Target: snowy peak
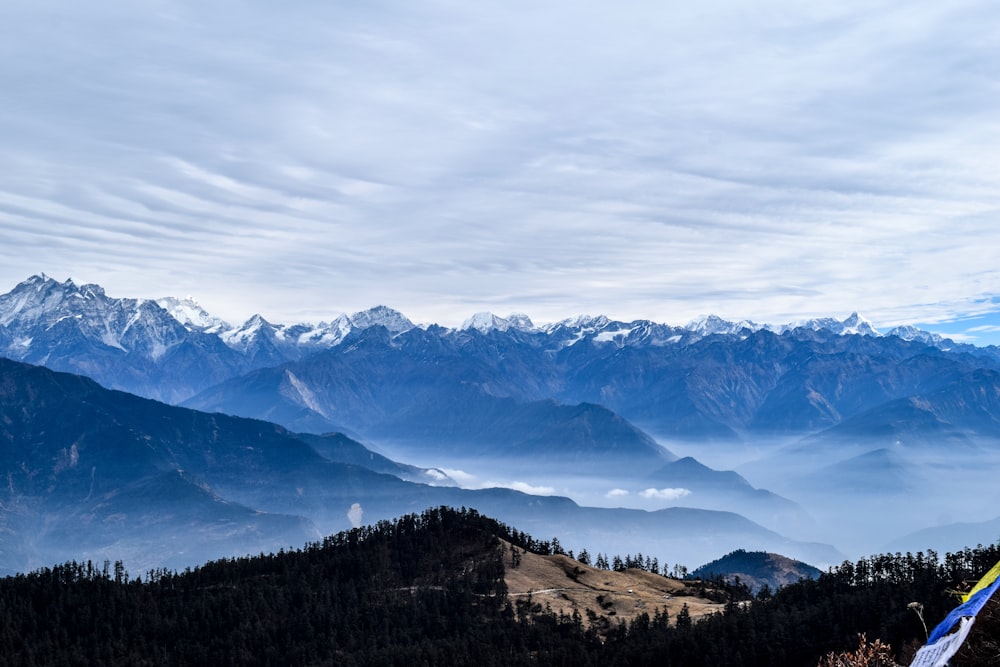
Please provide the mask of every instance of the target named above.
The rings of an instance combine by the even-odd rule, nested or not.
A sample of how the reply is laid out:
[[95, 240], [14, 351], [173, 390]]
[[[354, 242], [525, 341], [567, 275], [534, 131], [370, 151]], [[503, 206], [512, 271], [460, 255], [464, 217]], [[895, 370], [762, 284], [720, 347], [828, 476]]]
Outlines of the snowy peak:
[[525, 313], [511, 313], [505, 318], [509, 324], [511, 329], [512, 328], [525, 331], [535, 331], [537, 329], [532, 320]]
[[842, 322], [844, 328], [841, 333], [874, 336], [881, 335], [871, 322], [865, 318], [855, 312]]
[[689, 322], [684, 328], [690, 331], [704, 336], [720, 334], [729, 335], [734, 335], [739, 333], [744, 330], [757, 331], [764, 327], [746, 319], [739, 322], [733, 322], [725, 320], [715, 315], [709, 315]]
[[350, 316], [340, 315], [331, 322], [321, 322], [317, 324], [302, 323], [293, 325], [273, 324], [260, 315], [255, 315], [235, 329], [219, 332], [219, 336], [227, 346], [242, 353], [252, 359], [254, 364], [277, 363], [301, 358], [307, 354], [335, 347], [353, 330], [362, 330], [375, 326], [385, 326], [393, 335], [414, 328], [413, 323], [396, 310], [381, 305]]
[[533, 323], [527, 315], [520, 313], [512, 313], [505, 318], [497, 316], [489, 312], [478, 312], [461, 324], [460, 330], [467, 330], [474, 329], [484, 333], [495, 330], [503, 332], [510, 330], [533, 331], [537, 330]]
[[330, 322], [321, 322], [317, 324], [304, 323], [292, 325], [273, 324], [257, 313], [238, 328], [218, 334], [226, 345], [254, 359], [256, 364], [267, 363], [279, 363], [300, 358], [307, 354], [335, 347], [352, 331], [365, 329], [375, 326], [385, 326], [393, 335], [414, 328], [414, 324], [399, 312], [384, 306], [380, 306], [349, 316], [341, 315]]
[[63, 348], [70, 357], [70, 350], [77, 345], [96, 345], [128, 353], [132, 352], [148, 359], [157, 359], [183, 338], [183, 327], [156, 303], [148, 300], [109, 298], [100, 285], [86, 284], [78, 287], [71, 279], [60, 283], [41, 273], [17, 285], [10, 293], [0, 296], [0, 324], [6, 327], [16, 344], [6, 353], [13, 358], [32, 362], [42, 360], [54, 346]]
[[61, 284], [42, 273], [31, 277], [19, 284], [9, 293], [0, 297], [0, 325], [10, 326], [15, 324], [22, 327], [24, 323], [35, 323], [45, 318], [46, 314], [57, 310], [67, 295], [78, 293], [76, 285], [70, 279]]
[[855, 335], [878, 336], [882, 335], [867, 319], [854, 312], [847, 318], [841, 321], [834, 318], [818, 318], [792, 324], [781, 325], [772, 329], [780, 333], [786, 331], [798, 328], [810, 329], [816, 331], [828, 331], [840, 335]]
[[259, 339], [272, 340], [283, 337], [280, 332], [282, 327], [277, 327], [269, 322], [259, 314], [254, 314], [253, 316], [237, 328], [219, 333], [220, 337], [229, 347], [245, 351]]
[[807, 329], [817, 331], [827, 331], [840, 335], [856, 335], [882, 336], [869, 320], [855, 312], [843, 320], [832, 318], [819, 318], [778, 325], [761, 325], [749, 320], [744, 320], [737, 322], [728, 321], [714, 315], [706, 316], [689, 322], [684, 328], [689, 331], [703, 336], [714, 335], [735, 335], [745, 330], [751, 331], [768, 330], [779, 334], [797, 329]]
[[352, 326], [359, 329], [365, 329], [375, 326], [384, 326], [391, 334], [396, 334], [413, 329], [415, 325], [400, 312], [386, 306], [381, 305], [355, 313], [349, 317]]
[[[71, 279], [60, 282], [40, 273], [18, 284], [10, 293], [0, 296], [0, 354], [19, 360], [41, 364], [56, 348], [68, 364], [87, 345], [98, 345], [115, 353], [135, 354], [140, 358], [156, 361], [183, 342], [197, 340], [197, 346], [223, 345], [241, 357], [239, 362], [253, 368], [295, 360], [339, 345], [350, 333], [378, 326], [385, 327], [392, 337], [416, 327], [401, 312], [382, 305], [317, 324], [275, 324], [256, 314], [237, 328], [208, 313], [192, 298], [165, 297], [154, 300], [112, 298], [97, 284], [76, 285]], [[467, 319], [457, 330], [503, 333], [528, 332], [540, 336], [540, 344], [559, 350], [583, 341], [593, 345], [640, 346], [686, 345], [710, 335], [743, 336], [761, 329], [779, 334], [798, 329], [828, 332], [838, 335], [883, 336], [868, 319], [855, 312], [844, 319], [820, 318], [780, 325], [763, 325], [747, 320], [733, 322], [714, 315], [703, 316], [680, 328], [645, 320], [619, 322], [602, 315], [582, 315], [537, 327], [526, 314], [514, 313], [504, 317], [482, 311]], [[910, 327], [895, 327], [889, 334], [944, 349], [953, 349], [957, 345], [946, 338]]]
[[568, 318], [546, 326], [543, 330], [547, 333], [552, 333], [561, 330], [567, 330], [577, 332], [582, 334], [599, 332], [612, 323], [609, 318], [603, 315], [596, 316], [586, 315], [580, 315], [572, 318]]
[[329, 323], [321, 322], [317, 325], [300, 325], [289, 330], [289, 334], [294, 336], [300, 346], [316, 348], [330, 348], [340, 343], [353, 328], [349, 316], [341, 315]]
[[212, 316], [199, 305], [191, 296], [181, 299], [173, 297], [164, 297], [156, 300], [157, 304], [165, 310], [189, 331], [205, 333], [220, 333], [232, 329], [231, 325], [219, 318]]
[[910, 325], [904, 325], [895, 327], [887, 332], [887, 336], [896, 336], [904, 340], [920, 342], [930, 346], [939, 347], [944, 347], [952, 343], [952, 341], [939, 334], [932, 333], [924, 331]]

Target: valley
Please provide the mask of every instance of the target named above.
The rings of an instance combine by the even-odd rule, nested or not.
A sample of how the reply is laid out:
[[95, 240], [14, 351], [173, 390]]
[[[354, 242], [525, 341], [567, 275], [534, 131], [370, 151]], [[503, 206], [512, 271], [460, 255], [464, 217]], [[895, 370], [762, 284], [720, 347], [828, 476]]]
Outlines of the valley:
[[738, 548], [773, 550], [823, 567], [892, 546], [944, 551], [994, 539], [976, 532], [997, 518], [991, 472], [997, 462], [1000, 415], [1000, 354], [909, 329], [882, 334], [857, 315], [777, 327], [708, 319], [682, 327], [588, 316], [537, 327], [526, 317], [475, 316], [459, 329], [414, 324], [399, 312], [381, 306], [316, 325], [274, 325], [257, 316], [237, 328], [207, 314], [192, 301], [111, 298], [99, 287], [34, 276], [0, 297], [0, 352], [12, 359], [89, 377], [123, 393], [20, 365], [5, 365], [5, 490], [2, 522], [11, 536], [2, 568], [14, 572], [72, 554], [125, 557], [140, 565], [189, 565], [207, 557], [292, 546], [305, 539], [436, 505], [471, 506], [542, 535], [559, 535], [571, 549], [654, 553], [667, 562], [696, 566]]

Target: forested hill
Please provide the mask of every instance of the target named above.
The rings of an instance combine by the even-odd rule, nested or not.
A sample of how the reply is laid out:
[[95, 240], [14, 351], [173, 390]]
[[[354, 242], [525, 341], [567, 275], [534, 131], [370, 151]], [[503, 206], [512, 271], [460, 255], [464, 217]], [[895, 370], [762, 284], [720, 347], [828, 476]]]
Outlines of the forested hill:
[[[433, 665], [666, 665], [674, 667], [812, 667], [827, 651], [853, 648], [859, 631], [888, 642], [902, 661], [925, 636], [909, 602], [922, 602], [928, 624], [937, 623], [956, 602], [946, 591], [978, 577], [1000, 557], [997, 547], [971, 549], [939, 559], [935, 554], [880, 556], [845, 565], [812, 581], [799, 582], [757, 599], [740, 601], [740, 588], [716, 588], [725, 603], [720, 612], [694, 621], [686, 608], [672, 616], [655, 609], [618, 624], [596, 629], [585, 614], [554, 613], [541, 604], [542, 597], [508, 595], [504, 577], [526, 551], [553, 553], [557, 542], [541, 542], [473, 511], [441, 508], [341, 533], [297, 551], [218, 561], [181, 573], [150, 571], [139, 577], [111, 564], [72, 563], [0, 580], [0, 663], [13, 665], [114, 664]], [[967, 650], [954, 664], [958, 667], [998, 664], [985, 652], [990, 625], [988, 617], [977, 624]]]
[[775, 589], [803, 579], [815, 579], [821, 574], [820, 570], [806, 563], [788, 558], [779, 554], [756, 551], [748, 551], [740, 549], [693, 570], [690, 574], [693, 578], [712, 579], [720, 576], [729, 581], [739, 581], [755, 592], [762, 590], [765, 586], [771, 589]]

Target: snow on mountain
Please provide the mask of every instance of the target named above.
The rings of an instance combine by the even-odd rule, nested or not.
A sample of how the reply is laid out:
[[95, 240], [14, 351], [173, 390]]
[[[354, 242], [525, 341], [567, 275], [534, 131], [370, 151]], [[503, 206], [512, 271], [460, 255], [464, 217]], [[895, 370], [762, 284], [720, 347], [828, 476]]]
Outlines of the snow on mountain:
[[320, 348], [328, 348], [339, 344], [353, 328], [349, 317], [342, 314], [329, 323], [321, 322], [314, 326], [305, 324], [297, 334], [297, 341], [300, 346]]
[[874, 326], [870, 321], [855, 312], [842, 322], [844, 328], [839, 332], [842, 334], [852, 334], [874, 336], [880, 336], [882, 335]]
[[550, 334], [563, 330], [577, 332], [582, 334], [595, 333], [607, 327], [612, 322], [609, 318], [603, 315], [596, 316], [586, 315], [580, 315], [575, 317], [561, 320], [543, 327], [542, 331]]
[[192, 297], [188, 296], [184, 300], [173, 297], [163, 297], [156, 300], [159, 305], [190, 331], [195, 331], [205, 333], [220, 333], [231, 330], [233, 327], [221, 319], [211, 315], [200, 306]]
[[573, 318], [569, 318], [543, 326], [540, 330], [563, 347], [568, 347], [590, 336], [595, 336], [614, 323], [604, 315], [597, 316], [581, 315]]
[[818, 318], [777, 325], [767, 324], [763, 325], [747, 320], [736, 322], [727, 321], [715, 315], [711, 315], [691, 321], [684, 328], [689, 331], [704, 336], [720, 334], [725, 335], [735, 335], [744, 330], [754, 331], [765, 330], [780, 334], [797, 329], [807, 329], [817, 331], [829, 331], [839, 335], [859, 335], [878, 336], [882, 335], [870, 321], [855, 312], [842, 321], [832, 318]]
[[889, 330], [886, 335], [892, 336], [896, 336], [904, 340], [921, 342], [934, 347], [946, 347], [954, 342], [938, 334], [924, 331], [910, 325], [904, 325], [895, 327]]
[[527, 315], [520, 313], [512, 313], [505, 318], [497, 316], [489, 312], [479, 312], [463, 322], [459, 329], [464, 330], [475, 329], [483, 333], [495, 330], [503, 332], [510, 330], [535, 331], [536, 329], [533, 323]]
[[840, 335], [850, 335], [855, 334], [859, 335], [878, 336], [882, 335], [873, 325], [870, 321], [855, 312], [843, 321], [832, 318], [820, 318], [782, 325], [768, 328], [778, 333], [799, 328], [821, 331], [825, 330]]
[[10, 293], [0, 296], [0, 322], [26, 353], [16, 356], [21, 359], [31, 358], [27, 351], [33, 344], [59, 336], [65, 339], [76, 337], [126, 352], [135, 352], [155, 360], [184, 337], [183, 327], [154, 301], [108, 297], [101, 286], [90, 284], [78, 286], [69, 278], [62, 284], [40, 273], [16, 286]]
[[238, 327], [219, 333], [220, 338], [230, 347], [244, 352], [258, 339], [262, 336], [273, 339], [281, 340], [285, 339], [282, 332], [283, 325], [275, 326], [258, 314], [254, 314], [252, 317]]
[[745, 320], [738, 322], [731, 322], [723, 319], [715, 315], [710, 315], [689, 322], [684, 328], [690, 331], [706, 336], [719, 334], [730, 335], [734, 335], [739, 333], [745, 329], [752, 331], [757, 331], [765, 327], [751, 321]]
[[595, 342], [603, 343], [606, 342], [618, 342], [622, 341], [635, 331], [636, 327], [622, 326], [624, 327], [613, 329], [609, 328], [601, 331], [594, 336]]
[[400, 312], [386, 306], [380, 305], [366, 310], [357, 312], [350, 316], [350, 322], [355, 328], [366, 329], [375, 326], [383, 326], [393, 334], [397, 334], [414, 328], [415, 325]]
[[218, 334], [226, 345], [263, 363], [262, 354], [284, 361], [298, 359], [307, 354], [335, 347], [352, 331], [378, 325], [386, 326], [393, 334], [411, 329], [414, 325], [398, 311], [381, 306], [349, 316], [340, 315], [330, 322], [308, 323], [289, 325], [271, 323], [258, 314], [237, 328]]
[[[42, 347], [55, 345], [56, 331], [64, 340], [79, 336], [110, 348], [138, 354], [155, 360], [185, 339], [186, 333], [212, 336], [243, 356], [254, 366], [290, 361], [337, 345], [353, 331], [383, 325], [395, 336], [416, 326], [400, 312], [382, 305], [315, 324], [275, 324], [256, 314], [237, 328], [208, 313], [192, 298], [163, 297], [156, 300], [109, 298], [99, 285], [76, 286], [71, 279], [60, 283], [42, 274], [31, 277], [0, 298], [0, 352], [15, 359], [40, 361], [46, 356]], [[732, 322], [711, 314], [678, 327], [642, 320], [624, 323], [601, 316], [582, 315], [537, 327], [527, 315], [516, 312], [504, 317], [481, 311], [464, 321], [459, 330], [535, 332], [547, 336], [555, 347], [567, 347], [585, 339], [597, 344], [634, 345], [668, 345], [712, 335], [738, 335], [745, 331], [768, 330], [779, 334], [799, 328], [845, 335], [883, 336], [871, 322], [855, 312], [843, 320], [820, 318], [778, 325], [763, 325], [747, 320]], [[906, 326], [893, 328], [889, 334], [943, 348], [956, 345], [944, 337]], [[34, 356], [32, 346], [40, 350]], [[66, 333], [77, 328], [78, 334]]]

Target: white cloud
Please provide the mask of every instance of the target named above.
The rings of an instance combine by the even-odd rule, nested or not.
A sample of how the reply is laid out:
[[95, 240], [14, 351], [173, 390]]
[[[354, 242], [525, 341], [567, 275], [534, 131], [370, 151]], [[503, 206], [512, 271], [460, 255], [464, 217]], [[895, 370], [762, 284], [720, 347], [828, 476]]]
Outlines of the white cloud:
[[353, 503], [350, 507], [346, 514], [347, 518], [355, 528], [360, 527], [362, 523], [364, 511], [360, 503]]
[[646, 499], [650, 499], [671, 501], [680, 499], [688, 496], [692, 493], [689, 489], [683, 488], [664, 488], [662, 489], [648, 488], [642, 491], [638, 494]]
[[860, 310], [877, 324], [951, 320], [976, 308], [995, 313], [998, 192], [991, 176], [1000, 169], [1000, 95], [989, 68], [1000, 54], [990, 32], [996, 6], [985, 0], [948, 3], [894, 0], [880, 3], [770, 0], [755, 5], [719, 0], [689, 6], [640, 0], [627, 11], [560, 0], [538, 6], [504, 2], [470, 7], [457, 3], [357, 5], [310, 3], [294, 13], [266, 4], [232, 8], [181, 0], [150, 4], [97, 3], [59, 9], [57, 22], [46, 3], [3, 3], [0, 24], [19, 26], [0, 42], [0, 84], [5, 92], [0, 137], [0, 242], [9, 252], [0, 272], [0, 290], [38, 272], [103, 285], [116, 297], [193, 293], [213, 314], [238, 322], [258, 310], [274, 321], [316, 320], [386, 302], [418, 320], [457, 324], [477, 310], [524, 311], [540, 323], [583, 312], [683, 323], [703, 313], [775, 323]]
[[437, 469], [430, 468], [425, 471], [427, 476], [431, 477], [434, 481], [443, 481], [448, 479], [448, 476], [443, 472]]
[[616, 498], [629, 496], [631, 494], [628, 490], [617, 488], [607, 491], [606, 497], [611, 498]]
[[476, 476], [459, 469], [443, 468], [439, 469], [446, 474], [446, 475], [461, 485], [466, 487], [475, 485], [477, 478]]
[[546, 486], [538, 486], [519, 481], [504, 482], [488, 481], [482, 486], [487, 487], [494, 487], [507, 488], [531, 495], [553, 495], [557, 492], [554, 487]]

